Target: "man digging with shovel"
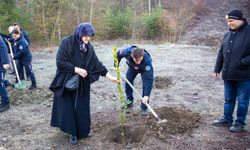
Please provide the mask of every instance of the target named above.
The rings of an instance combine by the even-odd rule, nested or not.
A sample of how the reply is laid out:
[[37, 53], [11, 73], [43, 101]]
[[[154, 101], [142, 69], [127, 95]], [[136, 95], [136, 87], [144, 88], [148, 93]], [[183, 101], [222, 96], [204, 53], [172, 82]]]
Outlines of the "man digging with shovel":
[[[133, 85], [134, 80], [136, 76], [140, 73], [141, 74], [143, 91], [142, 95], [141, 110], [140, 109], [141, 114], [148, 114], [147, 107], [144, 103], [148, 103], [149, 101], [154, 79], [152, 61], [150, 54], [145, 50], [137, 47], [138, 46], [131, 46], [126, 48], [122, 49], [117, 52], [118, 64], [118, 66], [121, 60], [121, 59], [125, 57], [128, 68], [126, 75], [127, 80]], [[134, 99], [133, 94], [133, 90], [127, 82], [125, 84], [125, 89], [127, 101], [125, 105], [122, 107], [128, 108], [132, 108], [133, 106], [133, 101]]]

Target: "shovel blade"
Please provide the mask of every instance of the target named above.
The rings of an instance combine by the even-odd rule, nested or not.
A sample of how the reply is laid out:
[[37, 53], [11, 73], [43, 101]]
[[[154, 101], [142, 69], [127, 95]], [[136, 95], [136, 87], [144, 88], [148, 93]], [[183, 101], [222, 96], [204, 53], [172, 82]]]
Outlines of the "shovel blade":
[[15, 88], [20, 89], [25, 89], [26, 88], [26, 84], [23, 82], [18, 82], [20, 83], [15, 83], [14, 86]]

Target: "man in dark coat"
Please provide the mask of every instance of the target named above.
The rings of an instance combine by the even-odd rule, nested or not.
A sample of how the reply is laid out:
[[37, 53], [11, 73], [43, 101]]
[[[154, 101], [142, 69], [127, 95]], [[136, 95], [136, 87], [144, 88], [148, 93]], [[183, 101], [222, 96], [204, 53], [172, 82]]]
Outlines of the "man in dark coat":
[[[61, 42], [58, 50], [56, 59], [57, 69], [55, 77], [51, 84], [50, 88], [54, 95], [53, 107], [52, 109], [51, 126], [60, 128], [62, 131], [70, 134], [70, 141], [72, 144], [76, 144], [78, 138], [88, 137], [90, 133], [90, 126], [91, 122], [90, 113], [90, 84], [98, 80], [100, 75], [106, 77], [110, 80], [114, 82], [118, 82], [118, 80], [109, 73], [106, 68], [99, 60], [96, 55], [93, 47], [90, 43], [91, 38], [95, 33], [93, 28], [91, 24], [87, 23], [81, 23], [75, 30], [74, 34], [64, 38]], [[75, 74], [79, 74], [79, 86], [77, 90], [73, 91], [69, 91], [65, 88], [65, 84], [69, 78], [70, 78]]]
[[[221, 119], [213, 121], [213, 125], [220, 126], [231, 126], [229, 130], [233, 132], [241, 132], [246, 124], [245, 122], [248, 110], [249, 103], [250, 97], [250, 27], [246, 20], [243, 16], [243, 13], [239, 10], [231, 10], [226, 17], [226, 21], [229, 27], [229, 32], [225, 34], [218, 54], [216, 63], [214, 71], [214, 78], [217, 79], [222, 71], [222, 78], [224, 81], [225, 98], [224, 109], [224, 115]], [[232, 127], [233, 119], [233, 114], [236, 102], [236, 98], [238, 102], [237, 113], [237, 117], [233, 126]]]
[[7, 50], [7, 48], [1, 36], [0, 37], [0, 91], [1, 101], [0, 108], [0, 112], [2, 112], [9, 109], [10, 108], [10, 104], [8, 95], [6, 90], [4, 77], [5, 75], [5, 69], [6, 71], [9, 67], [9, 60]]
[[[143, 103], [148, 103], [151, 92], [154, 79], [152, 61], [150, 54], [145, 50], [137, 47], [138, 46], [131, 46], [126, 48], [125, 48], [118, 51], [117, 54], [118, 61], [120, 62], [122, 58], [126, 58], [126, 62], [128, 66], [128, 71], [127, 69], [126, 77], [131, 84], [133, 84], [134, 80], [137, 75], [137, 74], [141, 74], [142, 80], [143, 93], [142, 94], [143, 99], [141, 103], [141, 113], [146, 115], [147, 111], [147, 106]], [[132, 88], [126, 83], [125, 84], [125, 90], [127, 99], [126, 106], [128, 108], [133, 106], [133, 100], [134, 100]]]

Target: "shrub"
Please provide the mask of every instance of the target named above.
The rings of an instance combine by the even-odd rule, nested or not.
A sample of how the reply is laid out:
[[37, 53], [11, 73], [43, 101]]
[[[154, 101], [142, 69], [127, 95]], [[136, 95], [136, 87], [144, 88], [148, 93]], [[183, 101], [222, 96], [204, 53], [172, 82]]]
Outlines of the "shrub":
[[141, 19], [144, 29], [144, 36], [148, 39], [150, 39], [160, 36], [161, 32], [161, 25], [160, 27], [161, 21], [161, 16], [162, 12], [161, 9], [156, 9], [154, 10], [150, 13], [147, 12], [142, 15], [142, 21]]
[[108, 38], [112, 39], [117, 38], [126, 38], [130, 37], [131, 33], [130, 24], [131, 12], [129, 8], [125, 9], [124, 13], [119, 10], [113, 10], [110, 8], [108, 8], [105, 13], [104, 18], [104, 29], [105, 37]]

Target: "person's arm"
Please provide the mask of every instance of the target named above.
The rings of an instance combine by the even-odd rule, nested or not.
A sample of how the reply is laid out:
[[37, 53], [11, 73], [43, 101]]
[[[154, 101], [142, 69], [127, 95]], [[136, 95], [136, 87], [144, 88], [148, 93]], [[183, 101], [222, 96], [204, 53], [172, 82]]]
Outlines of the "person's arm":
[[93, 66], [89, 68], [93, 68], [90, 70], [89, 69], [88, 75], [90, 82], [91, 83], [92, 83], [98, 80], [100, 75], [103, 76], [104, 76], [108, 79], [113, 82], [120, 82], [116, 79], [118, 78], [113, 77], [108, 71], [106, 67], [103, 65], [101, 61], [100, 62], [94, 51], [90, 51], [93, 52], [92, 56], [89, 57], [91, 57], [90, 60], [91, 58], [91, 63]]
[[6, 71], [9, 67], [9, 60], [7, 50], [7, 48], [2, 38], [0, 36], [0, 55], [3, 66], [3, 67]]
[[66, 45], [66, 41], [64, 38], [61, 43], [58, 49], [57, 55], [56, 57], [56, 61], [57, 67], [60, 72], [74, 72], [76, 71], [75, 64], [74, 66], [71, 62], [70, 64], [70, 50], [67, 49]]
[[13, 60], [14, 58], [14, 60], [19, 59], [23, 57], [25, 53], [25, 50], [24, 49], [26, 49], [26, 47], [24, 48], [22, 45], [22, 48], [19, 48], [19, 51], [15, 53], [14, 54]]
[[[122, 49], [118, 51], [117, 52], [118, 65], [118, 67], [122, 58], [127, 57], [128, 53], [128, 48], [124, 48], [126, 49]], [[116, 67], [115, 61], [114, 63], [114, 67]]]
[[223, 45], [221, 45], [221, 46], [218, 53], [215, 66], [213, 75], [214, 79], [218, 80], [217, 79], [219, 78], [221, 70], [222, 70], [223, 64]]
[[107, 72], [106, 77], [108, 79], [113, 82], [118, 83], [119, 83], [119, 79], [118, 81], [117, 78], [112, 76], [109, 72]]
[[153, 72], [153, 68], [151, 64], [150, 66], [149, 64], [150, 68], [149, 70], [145, 70], [142, 74], [143, 90], [144, 95], [143, 96], [143, 101], [145, 104], [148, 100], [150, 96], [152, 90], [154, 78]]
[[[245, 66], [250, 66], [250, 55], [247, 56], [241, 59], [241, 64]], [[250, 49], [249, 50], [250, 52]]]

